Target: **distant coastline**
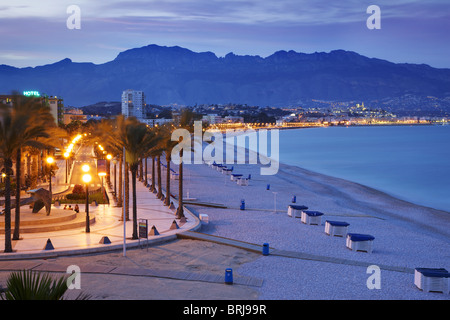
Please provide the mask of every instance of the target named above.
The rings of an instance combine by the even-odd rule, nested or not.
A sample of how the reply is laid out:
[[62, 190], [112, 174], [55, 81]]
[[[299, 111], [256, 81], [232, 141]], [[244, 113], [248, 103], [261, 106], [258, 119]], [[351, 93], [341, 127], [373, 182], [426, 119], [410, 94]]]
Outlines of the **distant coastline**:
[[[362, 182], [351, 178], [346, 175], [339, 174], [337, 173], [335, 174], [324, 172], [319, 171], [315, 169], [288, 162], [286, 162], [286, 159], [282, 160], [280, 155], [279, 164], [280, 169], [285, 166], [291, 166], [296, 167], [302, 170], [306, 170], [318, 174], [335, 178], [341, 179], [367, 187], [389, 195], [399, 200], [409, 202], [414, 204], [418, 206], [425, 207], [436, 210], [445, 212], [450, 213], [448, 210], [444, 209], [442, 205], [437, 207], [420, 201], [414, 201], [412, 196], [402, 195], [402, 193], [387, 190], [381, 187], [377, 187], [366, 182]], [[352, 128], [359, 127], [400, 127], [398, 126], [410, 127], [421, 126], [419, 127], [430, 126], [440, 126], [435, 124], [402, 124], [400, 125], [359, 125], [347, 126]], [[293, 129], [322, 128], [332, 128], [338, 126], [332, 126], [328, 127], [297, 127], [279, 128], [280, 130]], [[230, 134], [235, 136], [248, 133], [248, 130], [237, 130]], [[257, 153], [253, 150], [248, 150], [248, 144], [245, 147], [245, 153], [247, 154], [250, 152]], [[255, 132], [256, 131], [267, 128], [255, 128]], [[269, 128], [266, 130], [274, 129], [278, 129], [276, 128]], [[242, 149], [242, 146], [237, 146]], [[343, 125], [338, 127], [344, 127]], [[226, 139], [223, 140], [226, 142]], [[260, 163], [257, 164], [261, 165]]]

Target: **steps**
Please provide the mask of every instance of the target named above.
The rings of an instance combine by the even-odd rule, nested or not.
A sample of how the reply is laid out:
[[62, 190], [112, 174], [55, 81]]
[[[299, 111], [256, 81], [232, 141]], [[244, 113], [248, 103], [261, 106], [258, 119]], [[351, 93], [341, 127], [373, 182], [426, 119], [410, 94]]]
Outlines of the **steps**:
[[[28, 210], [21, 211], [20, 229], [20, 233], [41, 233], [73, 229], [83, 227], [86, 225], [86, 217], [85, 212], [81, 212], [77, 213], [71, 210], [57, 209], [53, 208], [49, 216], [45, 215], [45, 210], [41, 210], [42, 212], [33, 214]], [[0, 234], [4, 234], [5, 223], [4, 222], [4, 214], [0, 218]], [[15, 223], [14, 222], [15, 214], [13, 209], [11, 215], [11, 230], [14, 230]], [[90, 224], [95, 223], [95, 216], [91, 212], [90, 217]]]

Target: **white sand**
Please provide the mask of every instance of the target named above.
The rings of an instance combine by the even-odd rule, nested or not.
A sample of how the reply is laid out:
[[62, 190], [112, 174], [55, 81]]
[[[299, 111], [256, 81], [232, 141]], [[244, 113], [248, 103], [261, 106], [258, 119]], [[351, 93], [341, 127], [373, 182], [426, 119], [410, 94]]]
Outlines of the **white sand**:
[[[227, 209], [187, 205], [198, 213], [209, 214], [210, 223], [202, 228], [202, 232], [258, 244], [269, 243], [271, 248], [313, 254], [327, 258], [345, 259], [390, 267], [403, 267], [413, 269], [417, 267], [450, 268], [450, 213], [413, 205], [372, 189], [354, 183], [317, 174], [296, 167], [281, 165], [279, 173], [274, 176], [261, 176], [257, 165], [234, 165], [234, 172], [252, 176], [249, 186], [239, 186], [228, 177], [205, 165], [192, 165], [184, 165], [184, 193], [200, 201], [226, 205]], [[369, 276], [365, 266], [290, 258], [272, 255], [264, 256], [239, 249], [200, 241], [179, 240], [150, 248], [148, 252], [144, 249], [129, 250], [127, 259], [117, 253], [59, 258], [48, 262], [75, 264], [91, 263], [103, 265], [125, 266], [224, 274], [225, 268], [232, 267], [236, 275], [250, 276], [265, 279], [262, 287], [250, 287], [239, 285], [228, 286], [224, 284], [156, 278], [91, 274], [82, 274], [82, 290], [97, 299], [233, 299], [237, 300], [250, 299], [285, 300], [308, 299], [375, 299], [394, 300], [424, 299], [450, 299], [450, 294], [421, 292], [414, 284], [413, 274], [381, 269], [381, 289], [368, 289], [366, 283]], [[346, 248], [344, 238], [326, 236], [324, 232], [324, 223], [326, 219], [350, 222], [349, 232], [371, 234], [375, 237], [373, 253], [354, 252]], [[310, 226], [301, 223], [300, 219], [288, 217], [287, 210], [294, 194], [298, 198], [296, 203], [324, 213], [321, 226]], [[172, 180], [171, 193], [178, 195], [178, 181]], [[6, 272], [0, 272], [0, 285], [5, 283]], [[241, 199], [245, 199], [246, 211], [239, 210]], [[277, 213], [274, 212], [274, 192], [276, 192]], [[178, 166], [172, 165], [173, 170], [178, 171]], [[270, 183], [270, 190], [265, 189]]]
[[[366, 262], [370, 264], [408, 268], [425, 267], [450, 269], [450, 213], [419, 206], [399, 200], [381, 192], [347, 181], [313, 173], [297, 167], [282, 165], [276, 176], [261, 176], [257, 165], [234, 165], [234, 172], [252, 176], [249, 186], [239, 186], [227, 176], [206, 165], [186, 165], [184, 190], [199, 201], [224, 204], [228, 209], [192, 206], [198, 213], [209, 214], [210, 224], [202, 232], [258, 244], [268, 243], [273, 248]], [[366, 283], [369, 276], [365, 267], [304, 260], [274, 256], [263, 256], [253, 262], [245, 264], [239, 269], [240, 273], [266, 279], [260, 291], [260, 299], [450, 299], [450, 294], [425, 293], [415, 287], [412, 273], [381, 270], [381, 289], [368, 289]], [[326, 219], [350, 222], [349, 232], [370, 234], [375, 236], [373, 253], [355, 252], [346, 248], [344, 238], [327, 236], [324, 232], [324, 224]], [[321, 226], [311, 226], [301, 223], [300, 219], [288, 217], [287, 210], [294, 194], [298, 205], [307, 205], [309, 209], [324, 212]], [[241, 199], [245, 199], [246, 211], [239, 210]], [[275, 193], [277, 213], [274, 212]], [[177, 186], [171, 190], [177, 195]], [[266, 190], [268, 183], [271, 190]]]

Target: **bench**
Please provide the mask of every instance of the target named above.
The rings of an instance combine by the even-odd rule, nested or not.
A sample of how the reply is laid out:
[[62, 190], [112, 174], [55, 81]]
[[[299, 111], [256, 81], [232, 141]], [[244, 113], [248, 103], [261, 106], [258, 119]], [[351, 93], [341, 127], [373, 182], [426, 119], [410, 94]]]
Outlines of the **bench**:
[[340, 221], [334, 221], [326, 220], [325, 225], [325, 232], [327, 235], [344, 237], [347, 233], [347, 228], [348, 230], [349, 223], [344, 222]]
[[240, 174], [231, 174], [230, 179], [232, 181], [236, 181], [242, 177], [244, 175]]
[[290, 216], [296, 218], [301, 218], [301, 212], [308, 209], [308, 207], [301, 205], [289, 205], [288, 208], [288, 213], [287, 211], [288, 216]]
[[323, 213], [316, 211], [307, 211], [303, 210], [301, 213], [301, 222], [308, 225], [321, 225], [321, 218], [323, 214]]
[[366, 234], [348, 233], [346, 239], [346, 247], [354, 251], [361, 251], [369, 253], [371, 253], [373, 249], [373, 241], [375, 238], [371, 235]]
[[249, 180], [250, 179], [244, 178], [241, 178], [237, 179], [237, 184], [241, 186], [248, 186]]
[[425, 292], [436, 292], [449, 293], [449, 283], [450, 273], [446, 269], [442, 268], [416, 268], [414, 276], [414, 283], [417, 287]]

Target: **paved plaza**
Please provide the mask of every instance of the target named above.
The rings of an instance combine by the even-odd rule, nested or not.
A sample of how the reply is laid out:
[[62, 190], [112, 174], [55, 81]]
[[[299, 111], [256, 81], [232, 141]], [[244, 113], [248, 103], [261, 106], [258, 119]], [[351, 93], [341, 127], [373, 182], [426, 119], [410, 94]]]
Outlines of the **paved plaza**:
[[[13, 242], [13, 253], [5, 253], [1, 249], [0, 260], [24, 259], [104, 252], [115, 250], [124, 250], [124, 239], [127, 248], [150, 245], [175, 239], [180, 232], [197, 230], [200, 226], [200, 222], [197, 217], [188, 210], [184, 210], [186, 222], [176, 218], [176, 209], [164, 205], [163, 201], [159, 199], [141, 182], [137, 181], [137, 195], [138, 221], [147, 222], [149, 237], [136, 240], [131, 239], [133, 231], [132, 210], [132, 197], [130, 193], [130, 204], [129, 219], [126, 223], [124, 233], [123, 214], [123, 208], [116, 205], [112, 195], [113, 190], [105, 183], [104, 185], [109, 196], [110, 204], [89, 205], [90, 227], [90, 232], [86, 233], [86, 216], [84, 204], [79, 205], [80, 210], [73, 219], [73, 223], [79, 223], [75, 228], [57, 230], [57, 225], [68, 225], [69, 223], [59, 222], [57, 216], [68, 211], [63, 209], [63, 205], [52, 205], [52, 214], [48, 217], [44, 217], [42, 221], [53, 218], [54, 222], [49, 221], [49, 226], [53, 224], [54, 228], [44, 229], [20, 234], [21, 239]], [[65, 184], [59, 183], [65, 179], [65, 168], [64, 159], [57, 162], [61, 168], [53, 179], [54, 183], [53, 190], [54, 195], [71, 187], [71, 183]], [[21, 221], [22, 225], [26, 224], [26, 217], [34, 215], [27, 211], [26, 206], [22, 206], [23, 217]], [[4, 234], [0, 234], [0, 242], [4, 245]], [[172, 203], [177, 207], [177, 201], [173, 198]], [[75, 162], [73, 168], [82, 164]], [[156, 230], [156, 236], [151, 232]]]

